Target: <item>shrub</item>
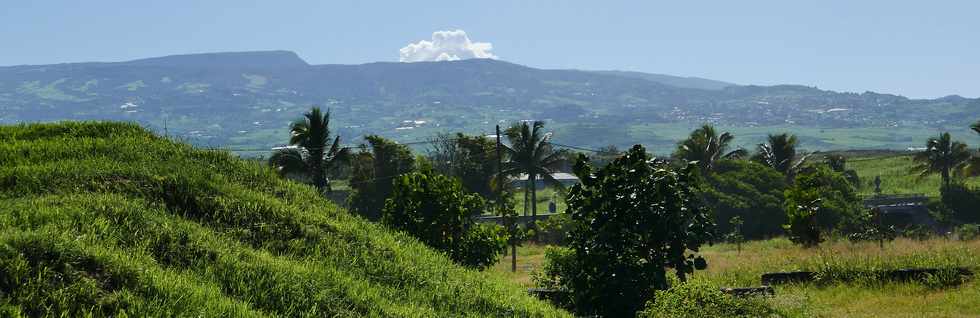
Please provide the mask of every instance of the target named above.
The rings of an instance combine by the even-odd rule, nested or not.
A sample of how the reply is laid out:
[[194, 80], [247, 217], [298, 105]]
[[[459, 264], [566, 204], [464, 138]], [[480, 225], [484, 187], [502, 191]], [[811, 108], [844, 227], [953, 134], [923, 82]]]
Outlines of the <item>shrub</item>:
[[[570, 249], [562, 247], [548, 247], [545, 251], [545, 260], [540, 269], [531, 273], [531, 277], [536, 286], [547, 289], [565, 292], [571, 290], [570, 278], [567, 274], [576, 272], [575, 252]], [[552, 300], [556, 305], [568, 309], [574, 309], [573, 300], [567, 297]]]
[[847, 234], [862, 231], [866, 226], [868, 215], [867, 211], [862, 208], [853, 186], [839, 173], [834, 172], [824, 165], [806, 167], [797, 177], [792, 187], [787, 190], [785, 195], [786, 199], [785, 203], [788, 222], [785, 227], [792, 241], [807, 246], [819, 244], [821, 231], [830, 231], [834, 230]]
[[712, 209], [715, 215], [714, 219], [720, 233], [729, 233], [733, 232], [730, 219], [739, 216], [743, 221], [741, 233], [748, 239], [759, 239], [777, 236], [783, 233], [781, 226], [786, 222], [786, 214], [783, 208], [785, 191], [787, 187], [785, 177], [776, 170], [756, 162], [728, 160], [721, 160], [716, 165], [716, 172], [703, 177], [705, 182], [700, 188], [700, 195], [706, 205]]
[[816, 215], [819, 210], [819, 198], [799, 205], [788, 207], [788, 214], [789, 223], [784, 226], [790, 240], [795, 243], [808, 247], [812, 247], [818, 245], [823, 241], [820, 230], [816, 224]]
[[485, 205], [484, 201], [479, 195], [465, 193], [458, 180], [446, 176], [435, 174], [431, 169], [423, 172], [415, 172], [395, 179], [393, 186], [393, 194], [386, 202], [382, 214], [381, 222], [395, 229], [405, 231], [429, 246], [444, 252], [455, 261], [466, 266], [482, 269], [495, 264], [506, 245], [506, 235], [502, 227], [494, 225], [475, 225], [474, 217], [482, 213]]
[[953, 220], [963, 223], [980, 223], [980, 190], [976, 189], [972, 189], [962, 184], [953, 184], [941, 190], [941, 193], [943, 206], [949, 210], [950, 216]]
[[666, 269], [673, 268], [681, 279], [696, 269], [703, 269], [706, 265], [703, 258], [695, 256], [700, 246], [710, 239], [713, 226], [709, 214], [697, 200], [693, 186], [692, 173], [697, 167], [690, 165], [682, 171], [676, 171], [665, 163], [652, 160], [643, 147], [638, 145], [596, 172], [584, 156], [580, 156], [574, 170], [582, 182], [572, 187], [567, 200], [572, 218], [569, 247], [574, 253], [571, 264], [561, 269], [570, 271], [557, 275], [569, 286], [575, 308], [580, 314], [597, 314], [609, 317], [633, 316], [653, 295], [653, 291], [669, 288]]
[[674, 285], [670, 289], [663, 291], [657, 291], [653, 300], [647, 303], [645, 309], [636, 316], [642, 318], [667, 317], [761, 317], [778, 316], [778, 313], [763, 300], [756, 298], [736, 298], [721, 292], [718, 287], [698, 280]]
[[557, 245], [565, 245], [568, 241], [568, 236], [571, 225], [571, 216], [567, 213], [558, 213], [560, 214], [555, 214], [544, 220], [540, 220], [536, 222], [537, 237], [538, 243]]
[[957, 238], [964, 241], [975, 240], [980, 238], [980, 224], [965, 224], [956, 228], [955, 233]]

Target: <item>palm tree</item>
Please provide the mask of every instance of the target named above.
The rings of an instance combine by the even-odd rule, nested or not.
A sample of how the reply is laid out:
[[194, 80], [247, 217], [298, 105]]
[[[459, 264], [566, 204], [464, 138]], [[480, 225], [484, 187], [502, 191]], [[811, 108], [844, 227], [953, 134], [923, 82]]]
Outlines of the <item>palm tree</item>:
[[267, 163], [283, 175], [302, 175], [309, 179], [316, 188], [322, 192], [331, 190], [327, 176], [328, 171], [336, 166], [339, 162], [348, 160], [350, 150], [340, 147], [340, 136], [336, 136], [328, 149], [327, 144], [330, 139], [329, 122], [330, 112], [322, 113], [319, 107], [313, 107], [309, 112], [305, 113], [304, 117], [293, 122], [290, 126], [291, 136], [289, 142], [292, 147], [277, 150], [269, 159]]
[[517, 123], [507, 129], [504, 134], [510, 142], [510, 146], [504, 146], [505, 156], [508, 160], [501, 169], [501, 176], [527, 175], [528, 184], [525, 188], [525, 199], [529, 192], [532, 212], [532, 225], [536, 220], [536, 182], [539, 176], [547, 183], [560, 185], [551, 174], [561, 165], [564, 151], [555, 151], [550, 143], [551, 135], [544, 133], [544, 122], [536, 121], [530, 125], [526, 122]]
[[788, 181], [792, 179], [796, 172], [806, 160], [808, 155], [798, 155], [796, 149], [798, 141], [796, 136], [785, 133], [776, 135], [769, 135], [767, 143], [758, 144], [758, 151], [753, 157], [754, 160], [773, 168], [787, 176]]
[[743, 149], [738, 149], [728, 152], [730, 144], [734, 138], [732, 134], [725, 132], [719, 135], [713, 126], [706, 124], [692, 132], [689, 138], [683, 141], [679, 144], [674, 156], [687, 161], [696, 161], [703, 174], [709, 173], [714, 170], [715, 164], [719, 159], [737, 159], [747, 155], [747, 151]]
[[953, 141], [949, 133], [942, 133], [937, 137], [929, 138], [926, 144], [926, 150], [916, 154], [913, 159], [919, 164], [912, 169], [918, 171], [921, 178], [930, 174], [937, 173], [941, 175], [943, 188], [949, 187], [951, 173], [959, 169], [963, 168], [971, 156], [966, 144], [957, 141]]

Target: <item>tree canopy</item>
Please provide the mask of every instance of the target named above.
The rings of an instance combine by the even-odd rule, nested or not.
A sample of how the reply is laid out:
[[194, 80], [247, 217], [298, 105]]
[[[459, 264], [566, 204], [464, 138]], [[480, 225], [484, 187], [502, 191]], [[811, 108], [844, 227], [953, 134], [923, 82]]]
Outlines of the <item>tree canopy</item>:
[[637, 145], [603, 168], [595, 171], [584, 155], [575, 165], [575, 172], [583, 182], [570, 188], [568, 202], [573, 224], [569, 244], [575, 255], [563, 276], [572, 290], [575, 308], [582, 314], [597, 314], [609, 317], [633, 316], [654, 295], [654, 291], [669, 288], [666, 269], [673, 268], [682, 280], [695, 270], [706, 266], [703, 259], [696, 256], [700, 246], [710, 239], [713, 226], [709, 212], [697, 200], [692, 173], [695, 167], [690, 165], [682, 171], [677, 171], [665, 163], [653, 160], [642, 146]]

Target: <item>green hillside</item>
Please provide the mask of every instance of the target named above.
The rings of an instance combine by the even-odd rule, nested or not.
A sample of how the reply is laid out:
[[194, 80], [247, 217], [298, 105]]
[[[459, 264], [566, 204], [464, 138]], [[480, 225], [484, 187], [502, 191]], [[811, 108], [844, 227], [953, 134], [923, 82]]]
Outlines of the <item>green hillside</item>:
[[155, 136], [136, 125], [115, 123], [64, 123], [0, 126], [0, 316], [108, 316], [358, 316], [424, 317], [495, 316], [549, 317], [568, 315], [528, 296], [520, 287], [481, 272], [464, 269], [409, 237], [355, 217], [318, 196], [310, 187], [282, 180], [267, 169], [223, 152], [200, 150]]
[[654, 153], [666, 155], [692, 130], [708, 122], [737, 135], [736, 144], [750, 149], [771, 133], [794, 132], [807, 150], [855, 149], [901, 149], [921, 146], [925, 139], [945, 130], [960, 138], [974, 135], [968, 128], [980, 111], [980, 99], [951, 96], [935, 99], [912, 99], [893, 94], [837, 92], [799, 85], [745, 86], [704, 79], [631, 72], [603, 72], [540, 69], [497, 60], [479, 59], [439, 62], [397, 63], [384, 62], [355, 65], [310, 65], [293, 52], [272, 51], [179, 55], [123, 62], [34, 65], [0, 67], [0, 124], [70, 120], [109, 120], [137, 122], [162, 135], [176, 136], [195, 145], [232, 148], [253, 156], [268, 155], [268, 149], [283, 144], [289, 123], [314, 104], [331, 110], [334, 128], [346, 145], [357, 145], [365, 135], [378, 135], [404, 143], [424, 140], [444, 131], [487, 135], [497, 123], [541, 119], [556, 131], [555, 142], [593, 148], [614, 145], [624, 149], [639, 143]]

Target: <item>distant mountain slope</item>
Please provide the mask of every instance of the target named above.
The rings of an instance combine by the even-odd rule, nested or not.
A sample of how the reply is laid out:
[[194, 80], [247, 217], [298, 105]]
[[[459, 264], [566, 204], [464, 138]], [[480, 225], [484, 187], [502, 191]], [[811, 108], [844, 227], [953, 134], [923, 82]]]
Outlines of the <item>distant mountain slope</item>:
[[191, 317], [564, 317], [569, 315], [529, 295], [522, 287], [458, 265], [407, 235], [354, 216], [332, 204], [308, 186], [280, 179], [272, 170], [217, 151], [201, 150], [155, 136], [135, 125], [118, 123], [66, 123], [35, 125], [0, 126], [0, 317], [31, 317]]
[[656, 74], [627, 71], [593, 71], [600, 74], [611, 75], [642, 79], [676, 87], [701, 89], [710, 90], [720, 90], [731, 86], [735, 86], [736, 84], [714, 80], [695, 77], [683, 77], [660, 74]]
[[73, 119], [132, 120], [200, 145], [266, 149], [286, 141], [286, 125], [315, 103], [332, 109], [334, 124], [348, 143], [359, 143], [358, 135], [378, 134], [404, 141], [423, 139], [441, 131], [492, 132], [494, 124], [527, 119], [547, 120], [559, 141], [592, 147], [641, 143], [658, 152], [667, 152], [693, 127], [708, 122], [737, 133], [737, 144], [750, 147], [771, 132], [790, 131], [800, 134], [806, 148], [882, 148], [905, 149], [944, 129], [967, 136], [967, 127], [980, 113], [980, 100], [952, 97], [924, 101], [879, 93], [840, 93], [802, 86], [730, 86], [723, 82], [637, 73], [537, 69], [497, 60], [407, 63], [373, 63], [358, 65], [309, 65], [290, 51], [182, 55], [115, 63], [86, 63], [0, 67], [0, 123]]

